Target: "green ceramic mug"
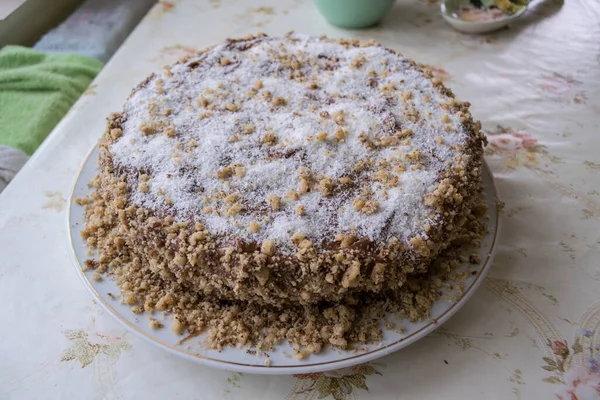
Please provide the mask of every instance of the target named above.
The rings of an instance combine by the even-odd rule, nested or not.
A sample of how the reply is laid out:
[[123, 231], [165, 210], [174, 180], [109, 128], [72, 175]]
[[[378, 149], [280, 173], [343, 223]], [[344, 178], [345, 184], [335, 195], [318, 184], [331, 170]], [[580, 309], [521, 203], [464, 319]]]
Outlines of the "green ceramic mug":
[[345, 28], [365, 28], [373, 25], [380, 21], [389, 11], [396, 0], [315, 0], [316, 5], [320, 12], [328, 22], [334, 25]]

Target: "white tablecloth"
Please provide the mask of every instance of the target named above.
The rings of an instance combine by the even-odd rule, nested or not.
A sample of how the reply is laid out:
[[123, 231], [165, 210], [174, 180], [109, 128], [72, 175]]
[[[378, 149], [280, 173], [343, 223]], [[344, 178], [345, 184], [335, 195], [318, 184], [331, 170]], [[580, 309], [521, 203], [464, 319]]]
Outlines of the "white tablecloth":
[[[365, 31], [345, 31], [326, 25], [310, 0], [208, 0], [182, 0], [158, 3], [99, 75], [93, 86], [65, 118], [0, 197], [0, 399], [128, 399], [151, 398], [206, 399], [313, 399], [327, 397], [337, 399], [572, 399], [584, 400], [600, 398], [600, 248], [600, 3], [593, 0], [536, 0], [527, 15], [509, 29], [487, 36], [467, 36], [454, 31], [442, 22], [437, 4], [423, 0], [401, 0], [380, 26]], [[65, 210], [68, 195], [82, 161], [103, 130], [106, 115], [119, 109], [131, 89], [149, 73], [187, 53], [230, 38], [263, 31], [277, 36], [291, 29], [305, 33], [373, 38], [435, 68], [436, 73], [461, 99], [471, 101], [473, 114], [482, 121], [491, 141], [486, 154], [506, 206], [503, 212], [504, 227], [496, 260], [485, 283], [461, 311], [436, 332], [404, 350], [367, 365], [333, 373], [278, 377], [244, 375], [209, 369], [172, 356], [134, 337], [95, 304], [76, 274], [68, 255]]]

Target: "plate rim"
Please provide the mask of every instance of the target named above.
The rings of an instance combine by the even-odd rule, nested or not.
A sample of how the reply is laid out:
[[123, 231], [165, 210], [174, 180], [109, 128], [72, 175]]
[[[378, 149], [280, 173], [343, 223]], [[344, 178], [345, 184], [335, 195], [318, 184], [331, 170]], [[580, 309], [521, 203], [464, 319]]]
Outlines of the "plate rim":
[[115, 309], [98, 293], [86, 275], [76, 254], [73, 242], [73, 232], [71, 228], [71, 215], [75, 191], [83, 170], [87, 165], [93, 153], [99, 149], [96, 143], [85, 157], [77, 173], [70, 191], [66, 216], [68, 245], [70, 249], [69, 253], [78, 276], [92, 296], [110, 315], [137, 336], [150, 343], [173, 354], [199, 364], [233, 372], [239, 372], [260, 375], [285, 375], [320, 372], [346, 368], [372, 361], [400, 350], [417, 341], [437, 329], [459, 311], [472, 296], [481, 284], [490, 269], [494, 259], [501, 230], [500, 210], [498, 206], [499, 194], [492, 172], [484, 157], [483, 162], [483, 168], [491, 183], [492, 194], [497, 204], [487, 205], [494, 207], [495, 227], [489, 252], [478, 273], [469, 287], [465, 289], [459, 299], [448, 307], [442, 314], [408, 336], [372, 350], [339, 360], [306, 364], [295, 366], [284, 365], [280, 366], [274, 365], [267, 366], [263, 363], [243, 363], [221, 360], [188, 351], [183, 348], [165, 342], [141, 330]]

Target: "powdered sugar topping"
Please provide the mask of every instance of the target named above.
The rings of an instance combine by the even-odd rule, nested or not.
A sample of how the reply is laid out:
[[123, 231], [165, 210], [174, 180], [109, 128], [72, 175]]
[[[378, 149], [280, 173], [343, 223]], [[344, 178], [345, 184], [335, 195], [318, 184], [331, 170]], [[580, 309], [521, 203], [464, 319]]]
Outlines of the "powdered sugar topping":
[[299, 231], [316, 245], [334, 240], [335, 234], [353, 232], [376, 241], [388, 241], [392, 236], [405, 241], [418, 234], [426, 236], [422, 225], [435, 222], [436, 215], [422, 200], [439, 185], [439, 173], [448, 167], [468, 138], [458, 115], [441, 106], [453, 100], [442, 94], [428, 78], [407, 59], [380, 46], [354, 47], [319, 38], [293, 35], [285, 38], [263, 38], [220, 45], [157, 74], [135, 91], [125, 105], [122, 136], [110, 146], [114, 162], [130, 174], [130, 201], [149, 209], [173, 214], [177, 220], [195, 220], [215, 234], [252, 241], [274, 240], [282, 251], [293, 248], [290, 237]]

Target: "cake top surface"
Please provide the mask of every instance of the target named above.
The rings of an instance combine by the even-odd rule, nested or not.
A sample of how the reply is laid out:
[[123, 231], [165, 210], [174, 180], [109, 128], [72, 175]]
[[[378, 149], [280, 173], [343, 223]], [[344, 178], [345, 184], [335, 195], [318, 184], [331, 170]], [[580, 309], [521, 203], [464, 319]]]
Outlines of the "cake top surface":
[[440, 216], [424, 203], [424, 197], [438, 187], [442, 175], [457, 157], [462, 157], [470, 133], [463, 126], [453, 98], [411, 61], [377, 44], [350, 45], [329, 39], [291, 34], [284, 38], [258, 37], [219, 45], [187, 59], [151, 77], [134, 91], [124, 106], [122, 129], [109, 148], [114, 163], [129, 174], [130, 201], [159, 213], [167, 213], [177, 220], [201, 222], [212, 234], [258, 242], [271, 238], [281, 249], [292, 248], [293, 234], [301, 233], [315, 245], [335, 240], [336, 235], [350, 233], [383, 243], [394, 237], [406, 242], [417, 234], [427, 238], [424, 225], [437, 223]]

